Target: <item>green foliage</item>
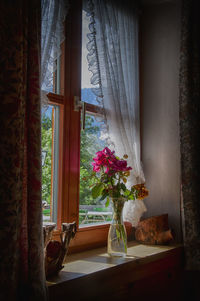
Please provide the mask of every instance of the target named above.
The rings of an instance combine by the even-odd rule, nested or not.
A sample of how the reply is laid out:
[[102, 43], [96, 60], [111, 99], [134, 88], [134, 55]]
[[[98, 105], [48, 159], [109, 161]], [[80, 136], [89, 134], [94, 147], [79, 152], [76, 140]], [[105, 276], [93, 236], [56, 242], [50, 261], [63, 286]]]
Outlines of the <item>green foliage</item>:
[[50, 205], [51, 193], [51, 164], [52, 144], [52, 121], [50, 117], [47, 114], [43, 113], [42, 116], [42, 130], [41, 128], [42, 134], [42, 151], [46, 151], [46, 157], [44, 166], [42, 166], [42, 200], [43, 200], [47, 201]]
[[[100, 133], [99, 127], [94, 122], [94, 118], [91, 116], [86, 116], [86, 120], [85, 131], [81, 131], [81, 139], [80, 162], [80, 204], [89, 205], [94, 205], [98, 204], [98, 200], [93, 197], [91, 193], [91, 188], [94, 183], [94, 179], [91, 177], [92, 171], [92, 166], [91, 164], [94, 154], [104, 146], [102, 141], [98, 137]], [[50, 205], [51, 193], [51, 166], [52, 144], [52, 122], [51, 118], [48, 114], [42, 113], [42, 150], [47, 152], [45, 163], [42, 169], [42, 200], [47, 201]]]
[[104, 190], [103, 183], [99, 183], [94, 186], [93, 187], [91, 193], [92, 191], [92, 197], [95, 198], [96, 198], [100, 195], [101, 195], [103, 188]]
[[91, 192], [91, 188], [94, 184], [95, 182], [93, 177], [91, 177], [92, 171], [92, 160], [94, 156], [94, 154], [98, 151], [104, 146], [102, 141], [98, 138], [100, 131], [99, 127], [94, 123], [94, 117], [86, 115], [86, 117], [85, 130], [81, 132], [81, 139], [80, 162], [80, 204], [89, 205], [94, 205], [98, 204], [99, 200], [93, 197]]
[[48, 216], [50, 215], [50, 209], [43, 209], [43, 215]]
[[111, 176], [102, 172], [100, 176], [97, 175], [93, 176], [94, 182], [92, 190], [92, 195], [95, 199], [96, 198], [100, 197], [100, 201], [106, 199], [105, 207], [109, 206], [110, 197], [113, 198], [119, 198], [123, 197], [127, 200], [131, 199], [133, 200], [137, 198], [138, 194], [137, 190], [133, 185], [129, 190], [126, 186], [121, 180], [128, 176], [124, 175], [126, 173], [122, 172], [119, 172]]
[[109, 196], [107, 196], [106, 203], [105, 202], [105, 207], [108, 207], [110, 202], [110, 200]]

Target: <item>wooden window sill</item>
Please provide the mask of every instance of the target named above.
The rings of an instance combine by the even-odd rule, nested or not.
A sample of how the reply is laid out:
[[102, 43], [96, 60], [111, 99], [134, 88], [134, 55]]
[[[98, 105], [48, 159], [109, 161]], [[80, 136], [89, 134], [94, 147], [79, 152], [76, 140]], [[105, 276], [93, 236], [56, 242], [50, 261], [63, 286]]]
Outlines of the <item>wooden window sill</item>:
[[[98, 248], [106, 246], [107, 242], [108, 232], [110, 224], [108, 223], [106, 224], [98, 224], [100, 225], [94, 224], [92, 225], [88, 224], [83, 227], [79, 228], [75, 236], [75, 238], [70, 241], [69, 253], [75, 253]], [[128, 238], [131, 236], [132, 232], [132, 227], [131, 223], [127, 222], [125, 222], [126, 229]], [[53, 239], [56, 240], [60, 240], [60, 233], [62, 233], [58, 230], [53, 231]]]
[[[178, 286], [177, 281], [182, 272], [183, 260], [183, 248], [181, 245], [159, 246], [154, 246], [142, 245], [135, 242], [129, 242], [128, 249], [128, 254], [126, 258], [112, 258], [107, 255], [106, 248], [101, 248], [67, 256], [69, 257], [63, 269], [58, 275], [48, 280], [47, 284], [49, 289], [50, 301], [55, 300], [65, 300], [65, 298], [69, 300], [130, 300], [127, 298], [138, 296], [146, 298], [145, 291], [149, 294], [153, 287], [152, 280], [155, 280], [157, 289], [165, 288], [168, 284], [174, 284], [178, 294]], [[149, 289], [146, 291], [145, 287], [149, 287]]]

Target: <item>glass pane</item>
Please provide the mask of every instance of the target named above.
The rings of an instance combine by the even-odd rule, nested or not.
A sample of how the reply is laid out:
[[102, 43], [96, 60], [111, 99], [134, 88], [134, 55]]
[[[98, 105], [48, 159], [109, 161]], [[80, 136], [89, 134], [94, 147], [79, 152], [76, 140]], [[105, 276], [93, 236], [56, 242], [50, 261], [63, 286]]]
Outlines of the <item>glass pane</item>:
[[81, 143], [80, 166], [80, 190], [79, 213], [79, 219], [80, 227], [89, 224], [110, 222], [111, 218], [111, 208], [105, 208], [105, 201], [99, 201], [100, 198], [94, 200], [91, 194], [91, 185], [93, 184], [93, 180], [91, 177], [93, 157], [94, 157], [96, 152], [103, 149], [105, 146], [105, 142], [100, 139], [100, 127], [102, 122], [95, 120], [95, 117], [91, 114], [86, 114], [86, 119], [85, 130], [81, 130]]
[[42, 109], [42, 195], [43, 217], [43, 222], [49, 222], [51, 221], [56, 222], [57, 212], [57, 189], [58, 185], [57, 181], [58, 177], [57, 178], [58, 160], [58, 145], [59, 145], [58, 141], [59, 133], [58, 134], [59, 106], [50, 106], [50, 105]]
[[54, 84], [53, 88], [53, 92], [57, 94], [64, 95], [64, 41], [60, 46], [60, 54], [55, 62], [55, 68], [56, 68], [53, 74], [53, 80]]
[[[111, 220], [112, 212], [111, 208], [105, 208], [105, 201], [99, 201], [100, 198], [96, 199], [93, 199], [91, 193], [91, 185], [93, 184], [93, 180], [91, 177], [93, 157], [94, 157], [96, 152], [102, 150], [106, 146], [104, 141], [100, 139], [101, 133], [100, 127], [103, 123], [102, 121], [98, 121], [92, 113], [93, 112], [87, 112], [85, 121], [85, 130], [81, 130], [81, 139], [80, 162], [80, 187], [79, 210], [79, 227], [87, 226], [92, 224], [107, 223]], [[82, 101], [86, 102], [91, 104], [98, 105], [96, 98], [92, 91], [93, 86], [90, 83], [90, 79], [92, 75], [88, 68], [87, 56], [88, 52], [86, 46], [88, 40], [87, 35], [89, 32], [88, 26], [90, 21], [83, 10], [82, 23], [83, 21], [82, 32], [82, 76], [81, 97]]]

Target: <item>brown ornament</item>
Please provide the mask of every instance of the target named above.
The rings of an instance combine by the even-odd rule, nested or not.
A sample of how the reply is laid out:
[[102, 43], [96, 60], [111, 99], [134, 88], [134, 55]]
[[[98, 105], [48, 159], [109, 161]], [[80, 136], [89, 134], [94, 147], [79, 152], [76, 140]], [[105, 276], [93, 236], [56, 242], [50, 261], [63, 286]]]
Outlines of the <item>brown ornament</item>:
[[46, 231], [44, 227], [44, 233], [47, 233], [44, 235], [44, 239], [45, 249], [44, 247], [45, 255], [45, 268], [46, 278], [47, 278], [56, 274], [64, 267], [63, 264], [65, 257], [66, 257], [69, 246], [70, 240], [75, 237], [76, 231], [76, 223], [74, 222], [72, 223], [63, 223], [62, 226], [62, 231], [60, 235], [60, 243], [59, 241], [51, 240], [51, 236], [52, 230], [55, 228], [51, 227], [51, 230], [47, 225], [46, 227]]
[[135, 240], [141, 243], [156, 245], [157, 244], [167, 244], [174, 239], [171, 230], [169, 229], [168, 222], [168, 214], [163, 214], [163, 215], [151, 217], [143, 220], [144, 221], [140, 221], [135, 231]]

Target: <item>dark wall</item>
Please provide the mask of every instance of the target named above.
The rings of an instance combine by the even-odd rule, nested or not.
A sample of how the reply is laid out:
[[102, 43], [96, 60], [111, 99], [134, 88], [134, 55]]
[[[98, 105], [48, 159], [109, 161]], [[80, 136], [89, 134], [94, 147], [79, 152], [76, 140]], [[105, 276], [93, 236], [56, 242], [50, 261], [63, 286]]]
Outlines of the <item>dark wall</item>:
[[163, 3], [157, 4], [145, 5], [142, 10], [141, 17], [141, 91], [142, 104], [141, 111], [142, 158], [146, 180], [146, 184], [150, 192], [149, 196], [145, 201], [148, 210], [146, 216], [158, 215], [164, 213], [169, 213], [169, 226], [175, 230], [177, 240], [181, 240], [180, 213], [180, 161], [179, 138], [179, 114], [178, 110], [179, 86], [179, 62], [180, 40], [180, 5], [179, 1], [168, 1]]

